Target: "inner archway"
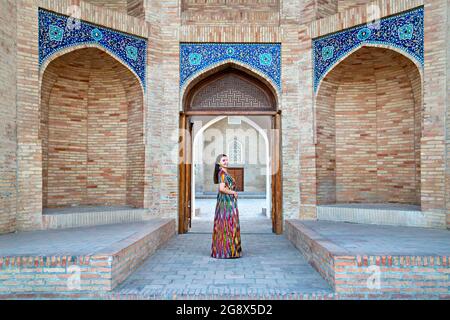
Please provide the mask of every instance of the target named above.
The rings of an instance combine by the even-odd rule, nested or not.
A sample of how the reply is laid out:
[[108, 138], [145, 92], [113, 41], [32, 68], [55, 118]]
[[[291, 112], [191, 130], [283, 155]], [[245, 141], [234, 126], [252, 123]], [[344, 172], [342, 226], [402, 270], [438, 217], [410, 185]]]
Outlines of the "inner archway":
[[143, 123], [143, 93], [139, 81], [131, 71], [107, 53], [97, 48], [83, 48], [63, 55], [50, 62], [42, 76], [40, 113], [41, 117], [39, 134], [42, 142], [43, 158], [43, 208], [52, 208], [82, 206], [127, 206], [142, 208], [144, 195], [144, 146]]
[[362, 47], [344, 60], [331, 71], [322, 82], [316, 100], [316, 126], [317, 144], [316, 148], [317, 184], [317, 205], [353, 203], [398, 204], [420, 206], [420, 141], [422, 129], [422, 84], [420, 72], [412, 61], [399, 53], [389, 49], [370, 47]]
[[[187, 165], [180, 165], [180, 233], [187, 232], [191, 226], [192, 218], [198, 216], [202, 207], [195, 198], [215, 200], [218, 188], [211, 183], [213, 175], [210, 169], [214, 167], [215, 156], [221, 153], [229, 154], [231, 162], [231, 168], [237, 177], [237, 183], [243, 196], [242, 203], [246, 201], [250, 203], [253, 198], [254, 212], [241, 215], [248, 217], [255, 214], [269, 219], [269, 226], [272, 221], [272, 232], [281, 233], [281, 188], [279, 176], [281, 165], [273, 163], [279, 160], [280, 135], [273, 135], [275, 126], [280, 125], [275, 96], [272, 89], [248, 70], [244, 71], [229, 65], [206, 75], [202, 75], [186, 92], [183, 98], [184, 111], [180, 120], [180, 128], [186, 131], [182, 139], [186, 143], [180, 153]], [[214, 207], [206, 210], [214, 216]], [[274, 189], [279, 190], [274, 200]], [[270, 233], [270, 227], [266, 228]]]

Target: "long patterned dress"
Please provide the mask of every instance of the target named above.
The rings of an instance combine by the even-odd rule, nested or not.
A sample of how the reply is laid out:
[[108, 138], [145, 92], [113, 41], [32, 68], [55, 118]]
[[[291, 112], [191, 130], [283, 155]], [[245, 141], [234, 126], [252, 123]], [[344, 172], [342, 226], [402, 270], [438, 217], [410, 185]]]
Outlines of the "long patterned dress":
[[[217, 202], [215, 212], [211, 251], [211, 257], [216, 258], [238, 258], [242, 256], [241, 240], [240, 233], [239, 213], [236, 200], [233, 195], [226, 194], [219, 191], [217, 197]], [[218, 179], [219, 183], [225, 183], [226, 188], [234, 191], [236, 187], [234, 179], [221, 168], [218, 174]]]

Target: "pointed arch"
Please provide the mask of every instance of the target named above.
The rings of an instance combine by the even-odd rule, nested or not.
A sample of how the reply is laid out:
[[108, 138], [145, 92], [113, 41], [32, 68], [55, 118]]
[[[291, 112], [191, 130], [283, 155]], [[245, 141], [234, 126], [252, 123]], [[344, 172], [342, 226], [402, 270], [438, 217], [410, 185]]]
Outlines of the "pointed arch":
[[249, 65], [239, 61], [233, 60], [226, 60], [216, 64], [212, 65], [195, 74], [186, 80], [180, 91], [181, 102], [180, 111], [186, 111], [186, 103], [189, 97], [189, 95], [198, 84], [212, 76], [217, 75], [228, 70], [235, 70], [244, 74], [258, 82], [260, 82], [273, 97], [275, 111], [279, 109], [281, 99], [280, 94], [275, 83], [269, 78], [261, 72], [257, 70]]
[[404, 50], [400, 48], [385, 43], [369, 42], [363, 42], [353, 48], [347, 52], [338, 59], [331, 65], [327, 69], [321, 76], [318, 80], [317, 86], [315, 88], [315, 98], [320, 90], [321, 85], [323, 81], [327, 76], [331, 72], [344, 61], [353, 54], [361, 49], [366, 47], [371, 48], [369, 47], [376, 48], [382, 48], [390, 50], [399, 54], [403, 56], [412, 62], [416, 66], [421, 78], [421, 82], [423, 82], [423, 66], [421, 62], [416, 58]]
[[128, 64], [121, 58], [113, 52], [102, 46], [96, 42], [89, 43], [85, 43], [68, 46], [61, 50], [55, 52], [48, 56], [40, 66], [39, 75], [39, 84], [41, 85], [44, 74], [48, 67], [52, 62], [65, 55], [83, 49], [90, 48], [94, 48], [99, 50], [109, 55], [110, 56], [123, 66], [135, 76], [137, 80], [141, 87], [142, 92], [145, 100], [145, 94], [144, 94], [146, 86], [134, 70], [130, 68]]

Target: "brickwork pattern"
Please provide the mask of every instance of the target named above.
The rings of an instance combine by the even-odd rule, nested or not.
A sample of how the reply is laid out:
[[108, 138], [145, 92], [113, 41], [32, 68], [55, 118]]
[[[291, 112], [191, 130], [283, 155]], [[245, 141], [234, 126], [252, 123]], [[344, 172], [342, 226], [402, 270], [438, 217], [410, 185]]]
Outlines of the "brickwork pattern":
[[181, 0], [181, 21], [183, 25], [192, 24], [230, 23], [251, 24], [273, 24], [277, 25], [279, 22], [279, 12], [280, 0], [249, 0], [244, 2], [239, 0], [215, 0], [206, 2], [197, 0]]
[[143, 137], [142, 92], [137, 81], [131, 73], [107, 54], [97, 49], [81, 49], [56, 59], [48, 68], [49, 80], [44, 73], [41, 107], [43, 111], [41, 132], [43, 136], [43, 207], [52, 207], [74, 205], [123, 205], [128, 204], [143, 207]]
[[[420, 166], [420, 146], [421, 124], [414, 119], [421, 119], [420, 101], [415, 104], [414, 97], [420, 97], [420, 73], [413, 64], [390, 50], [370, 48], [362, 48], [345, 60], [330, 74], [325, 87], [321, 88], [317, 101], [317, 126], [318, 204], [360, 202], [374, 203], [381, 202], [390, 202], [420, 204], [420, 179], [416, 171]], [[398, 61], [409, 67], [405, 69]], [[410, 79], [415, 81], [413, 86]]]
[[355, 8], [361, 6], [367, 5], [374, 1], [370, 0], [338, 0], [338, 11], [341, 12], [347, 10], [351, 8]]
[[[129, 15], [120, 10], [112, 10], [80, 0], [81, 18], [86, 21], [148, 39], [148, 75], [147, 84], [150, 89], [145, 98], [145, 141], [147, 150], [155, 151], [146, 153], [143, 183], [145, 188], [144, 199], [145, 207], [151, 209], [151, 214], [176, 217], [177, 167], [167, 154], [172, 152], [173, 143], [178, 139], [162, 139], [165, 132], [176, 131], [178, 125], [175, 115], [180, 111], [179, 90], [179, 42], [282, 42], [282, 92], [279, 106], [283, 111], [283, 209], [286, 216], [316, 219], [316, 170], [314, 123], [314, 105], [312, 96], [311, 39], [358, 25], [368, 20], [367, 10], [363, 5], [345, 11], [344, 1], [338, 1], [339, 12], [334, 15], [335, 1], [302, 1], [286, 0], [279, 2], [279, 24], [261, 23], [240, 24], [233, 20], [200, 23], [195, 17], [187, 24], [182, 24], [181, 9], [177, 1], [148, 1], [134, 0], [127, 2]], [[64, 14], [73, 2], [69, 0], [22, 0], [17, 2], [17, 165], [17, 207], [5, 207], [7, 212], [17, 211], [15, 230], [31, 230], [42, 228], [42, 171], [46, 171], [42, 152], [39, 103], [41, 97], [37, 45], [37, 16], [38, 6]], [[446, 144], [449, 140], [445, 133], [445, 116], [449, 111], [446, 103], [448, 80], [446, 58], [448, 54], [445, 44], [448, 5], [445, 0], [434, 1], [425, 1], [425, 64], [422, 119], [415, 119], [415, 129], [423, 120], [423, 131], [420, 150], [416, 148], [416, 159], [420, 152], [421, 168], [416, 167], [416, 184], [421, 186], [420, 194], [422, 209], [429, 227], [445, 227], [450, 202], [445, 184], [445, 174], [450, 166], [445, 163]], [[424, 0], [378, 0], [381, 16], [388, 16], [423, 5]], [[2, 212], [2, 230], [11, 230], [11, 216]], [[410, 79], [415, 96], [419, 84], [414, 79]], [[5, 185], [9, 188], [15, 179], [11, 177]], [[419, 98], [415, 97], [414, 101], [418, 105]], [[8, 19], [15, 16], [8, 14]]]
[[[311, 264], [329, 283], [341, 298], [362, 299], [450, 299], [450, 285], [449, 281], [450, 267], [450, 256], [444, 255], [397, 255], [355, 254], [345, 249], [336, 241], [330, 240], [298, 220], [290, 220], [286, 221], [288, 239], [294, 244]], [[375, 272], [379, 272], [379, 280], [373, 281]]]
[[16, 149], [17, 145], [16, 134], [17, 127], [16, 120], [16, 50], [16, 6], [15, 1], [9, 0], [0, 2], [0, 24], [2, 27], [2, 33], [0, 37], [0, 54], [2, 57], [0, 64], [0, 106], [2, 113], [0, 124], [0, 234], [14, 231], [16, 227], [16, 185], [17, 181], [16, 170]]
[[[156, 219], [142, 223], [138, 226], [134, 225], [134, 230], [124, 238], [100, 248], [95, 243], [91, 243], [91, 247], [80, 251], [76, 254], [69, 255], [65, 254], [13, 255], [0, 256], [0, 295], [11, 293], [16, 293], [65, 292], [107, 292], [112, 290], [125, 279], [161, 246], [174, 236], [176, 231], [174, 219]], [[98, 229], [98, 233], [105, 233], [112, 227], [107, 226], [102, 229]], [[57, 232], [54, 232], [55, 240], [61, 245]], [[71, 236], [70, 230], [64, 231], [69, 240]], [[72, 248], [71, 252], [77, 252], [76, 248]], [[86, 249], [92, 253], [86, 255]], [[69, 247], [66, 243], [64, 252]], [[127, 228], [133, 228], [132, 224]], [[84, 230], [88, 233], [89, 229]]]

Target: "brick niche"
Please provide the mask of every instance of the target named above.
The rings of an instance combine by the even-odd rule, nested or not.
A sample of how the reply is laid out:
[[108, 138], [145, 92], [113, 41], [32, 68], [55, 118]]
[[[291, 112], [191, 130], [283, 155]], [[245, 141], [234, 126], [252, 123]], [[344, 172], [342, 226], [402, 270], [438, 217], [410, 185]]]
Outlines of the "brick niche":
[[83, 48], [63, 55], [50, 62], [43, 76], [42, 85], [39, 137], [42, 141], [43, 157], [43, 208], [88, 205], [98, 205], [143, 207], [144, 181], [143, 96], [142, 89], [136, 76], [124, 66], [108, 54], [96, 48]]
[[396, 203], [420, 205], [420, 143], [422, 123], [421, 110], [422, 100], [421, 77], [417, 68], [409, 59], [394, 51], [382, 48], [363, 47], [348, 57], [332, 70], [322, 82], [316, 99], [317, 161], [317, 204], [350, 203]]

